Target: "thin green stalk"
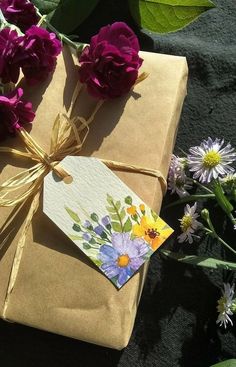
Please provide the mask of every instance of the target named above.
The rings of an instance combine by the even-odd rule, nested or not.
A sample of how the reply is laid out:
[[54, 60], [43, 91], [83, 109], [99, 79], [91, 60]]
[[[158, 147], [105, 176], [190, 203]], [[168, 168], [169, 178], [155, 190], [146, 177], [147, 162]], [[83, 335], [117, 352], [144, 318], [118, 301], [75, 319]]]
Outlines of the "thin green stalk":
[[163, 209], [165, 209], [178, 205], [189, 202], [196, 201], [199, 199], [214, 199], [215, 197], [216, 196], [212, 193], [213, 194], [208, 193], [210, 194], [198, 194], [186, 196], [170, 204], [166, 205]]
[[82, 51], [85, 45], [84, 43], [76, 43], [71, 40], [65, 35], [59, 32], [48, 20], [46, 16], [41, 14], [37, 8], [36, 7], [37, 14], [40, 18], [39, 23], [37, 24], [42, 24], [44, 23], [50, 30], [56, 34], [61, 41], [67, 44], [73, 48], [78, 51]]
[[193, 183], [198, 186], [202, 189], [212, 194], [213, 194], [213, 191], [208, 188], [207, 187], [203, 185], [199, 182], [195, 180], [193, 180]]
[[232, 247], [228, 245], [222, 238], [217, 235], [216, 237], [219, 242], [220, 242], [232, 252], [236, 255], [236, 251], [232, 248], [230, 248]]
[[216, 239], [220, 242], [229, 250], [235, 254], [233, 255], [236, 255], [236, 251], [230, 246], [217, 234], [210, 218], [210, 215], [208, 210], [207, 209], [203, 209], [201, 212], [201, 216], [207, 223], [209, 227], [210, 228], [208, 228], [204, 226], [203, 229], [205, 230], [206, 234], [211, 236], [211, 237]]

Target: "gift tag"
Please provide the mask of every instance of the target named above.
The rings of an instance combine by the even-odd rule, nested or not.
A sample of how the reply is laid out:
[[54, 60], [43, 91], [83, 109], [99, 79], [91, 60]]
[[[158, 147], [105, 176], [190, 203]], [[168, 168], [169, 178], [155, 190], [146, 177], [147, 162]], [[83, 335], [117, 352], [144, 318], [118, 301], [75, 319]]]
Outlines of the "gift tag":
[[55, 173], [51, 172], [44, 179], [44, 194], [43, 209], [45, 213], [100, 269], [118, 288], [124, 285], [139, 268], [167, 238], [173, 231], [160, 217], [144, 204], [140, 198], [128, 187], [108, 168], [102, 162], [95, 158], [68, 156], [59, 165], [72, 175], [72, 179], [67, 183], [59, 179]]

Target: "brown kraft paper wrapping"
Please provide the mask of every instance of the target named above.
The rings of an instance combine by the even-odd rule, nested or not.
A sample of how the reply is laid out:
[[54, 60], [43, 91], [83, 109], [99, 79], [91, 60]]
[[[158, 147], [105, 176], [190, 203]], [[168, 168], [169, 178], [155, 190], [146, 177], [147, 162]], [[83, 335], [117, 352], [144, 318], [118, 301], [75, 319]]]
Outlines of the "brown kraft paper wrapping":
[[[131, 334], [148, 264], [144, 266], [119, 290], [100, 272], [42, 211], [42, 201], [28, 232], [15, 284], [10, 296], [5, 319], [74, 338], [116, 349], [123, 349], [127, 344]], [[187, 66], [185, 58], [166, 55], [141, 52], [144, 62], [141, 70], [149, 73], [148, 78], [136, 86], [130, 94], [112, 101], [106, 101], [97, 114], [90, 128], [89, 135], [80, 154], [117, 161], [160, 170], [166, 177], [183, 101], [186, 94]], [[36, 117], [30, 134], [47, 152], [50, 142], [50, 134], [56, 115], [68, 109], [78, 77], [76, 63], [67, 48], [58, 59], [56, 70], [52, 78], [42, 85], [28, 89], [25, 93], [25, 97], [33, 101]], [[2, 247], [0, 253], [0, 314], [2, 318], [5, 299], [15, 251], [31, 200], [22, 208], [0, 208], [1, 241]], [[158, 179], [144, 174], [115, 171], [117, 175], [148, 205], [159, 213], [163, 194]], [[2, 153], [0, 161], [1, 182], [35, 163], [19, 158], [14, 158]], [[86, 118], [90, 115], [95, 103], [83, 90], [76, 107], [80, 115]], [[22, 149], [22, 143], [17, 139], [10, 138], [3, 145]]]

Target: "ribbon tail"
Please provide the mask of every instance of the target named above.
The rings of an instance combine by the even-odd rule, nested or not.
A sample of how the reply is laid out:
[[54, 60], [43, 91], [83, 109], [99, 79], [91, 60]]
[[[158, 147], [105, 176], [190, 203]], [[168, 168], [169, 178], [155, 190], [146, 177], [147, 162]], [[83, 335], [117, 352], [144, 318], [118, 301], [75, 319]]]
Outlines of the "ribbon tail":
[[6, 296], [3, 309], [3, 316], [2, 314], [3, 319], [7, 319], [7, 315], [6, 315], [11, 293], [12, 293], [17, 277], [23, 253], [24, 247], [25, 246], [27, 233], [33, 218], [33, 217], [37, 210], [39, 205], [39, 201], [41, 190], [38, 190], [34, 197], [24, 224], [20, 238], [18, 242], [14, 258], [7, 290]]

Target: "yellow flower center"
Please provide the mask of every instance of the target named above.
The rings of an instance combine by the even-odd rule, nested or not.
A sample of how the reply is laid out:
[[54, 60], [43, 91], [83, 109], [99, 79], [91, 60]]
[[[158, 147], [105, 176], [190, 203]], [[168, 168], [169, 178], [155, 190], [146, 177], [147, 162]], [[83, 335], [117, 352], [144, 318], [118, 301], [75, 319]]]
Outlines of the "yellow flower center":
[[214, 151], [208, 151], [210, 152], [206, 153], [203, 159], [203, 163], [206, 168], [212, 168], [216, 166], [220, 163], [221, 159], [221, 157], [219, 153]]
[[125, 267], [129, 264], [130, 260], [129, 256], [126, 254], [124, 255], [122, 255], [118, 257], [117, 262], [118, 266], [121, 267]]
[[227, 302], [226, 297], [222, 297], [218, 300], [218, 304], [217, 308], [218, 312], [222, 313], [225, 312], [225, 305]]
[[157, 231], [157, 230], [153, 228], [149, 228], [146, 232], [145, 230], [145, 235], [148, 235], [150, 239], [154, 239], [161, 234]]
[[181, 224], [180, 226], [183, 232], [186, 232], [187, 231], [190, 226], [191, 228], [192, 223], [192, 219], [191, 215], [187, 214], [186, 216], [185, 214], [181, 220]]

